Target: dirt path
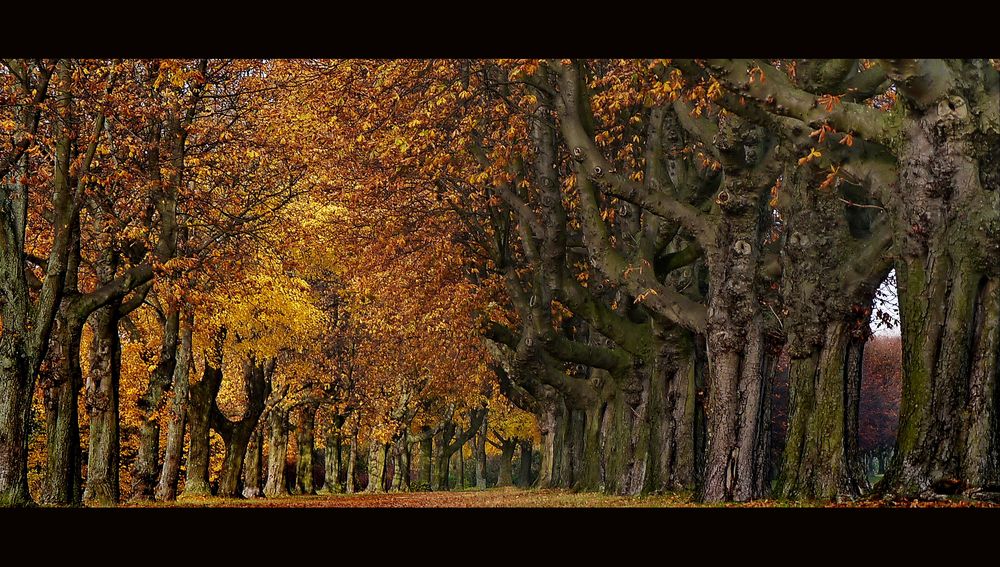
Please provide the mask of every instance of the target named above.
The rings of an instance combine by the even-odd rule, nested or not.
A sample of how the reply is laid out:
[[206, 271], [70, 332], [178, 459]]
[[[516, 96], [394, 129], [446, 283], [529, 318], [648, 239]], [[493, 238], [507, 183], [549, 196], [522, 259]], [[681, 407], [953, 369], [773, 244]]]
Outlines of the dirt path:
[[[700, 505], [691, 501], [689, 496], [677, 494], [633, 497], [606, 495], [591, 493], [576, 493], [558, 490], [527, 490], [506, 488], [482, 491], [422, 492], [413, 493], [295, 496], [273, 499], [208, 499], [184, 500], [174, 503], [145, 504], [154, 507], [223, 507], [352, 508], [412, 508], [416, 507], [439, 508], [570, 508], [579, 507], [696, 507]], [[729, 504], [733, 507], [812, 507], [825, 505], [820, 503], [777, 501], [759, 501], [748, 504]], [[997, 504], [960, 502], [944, 502], [940, 503], [898, 503], [894, 506], [912, 507], [939, 506], [978, 506], [995, 507]], [[876, 507], [891, 505], [887, 503], [862, 502], [853, 504], [833, 505], [842, 506]]]

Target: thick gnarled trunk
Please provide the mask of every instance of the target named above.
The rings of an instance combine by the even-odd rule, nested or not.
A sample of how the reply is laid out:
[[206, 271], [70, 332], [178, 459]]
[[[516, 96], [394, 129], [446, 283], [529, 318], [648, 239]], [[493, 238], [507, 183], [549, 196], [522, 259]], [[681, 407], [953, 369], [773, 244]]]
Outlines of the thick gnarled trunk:
[[859, 496], [869, 488], [858, 450], [858, 412], [865, 336], [854, 337], [849, 322], [841, 321], [828, 324], [823, 345], [806, 358], [791, 358], [789, 370], [789, 408], [788, 433], [776, 490], [777, 495], [790, 499], [832, 499]]
[[950, 76], [955, 82], [913, 83], [928, 90], [912, 89], [907, 82], [902, 93], [916, 101], [902, 127], [899, 185], [891, 206], [898, 259], [896, 267], [903, 348], [903, 392], [895, 455], [879, 488], [886, 493], [917, 497], [964, 492], [994, 491], [1000, 484], [997, 456], [997, 372], [1000, 347], [997, 324], [1000, 320], [998, 230], [1000, 223], [1000, 160], [993, 149], [999, 138], [996, 72], [985, 70], [985, 60], [918, 60], [917, 71], [932, 76]]

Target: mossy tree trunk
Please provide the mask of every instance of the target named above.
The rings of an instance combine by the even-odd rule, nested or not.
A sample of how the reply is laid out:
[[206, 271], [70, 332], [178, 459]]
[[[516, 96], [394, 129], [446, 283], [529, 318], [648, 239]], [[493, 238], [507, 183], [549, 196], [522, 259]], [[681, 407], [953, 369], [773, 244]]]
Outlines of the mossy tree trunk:
[[998, 460], [997, 380], [1000, 345], [1000, 155], [995, 151], [1000, 139], [1000, 77], [986, 59], [917, 60], [889, 60], [885, 64], [906, 102], [900, 130], [898, 189], [886, 197], [893, 223], [903, 351], [903, 393], [895, 455], [879, 489], [897, 495], [924, 497], [961, 492], [994, 491], [1000, 484]]

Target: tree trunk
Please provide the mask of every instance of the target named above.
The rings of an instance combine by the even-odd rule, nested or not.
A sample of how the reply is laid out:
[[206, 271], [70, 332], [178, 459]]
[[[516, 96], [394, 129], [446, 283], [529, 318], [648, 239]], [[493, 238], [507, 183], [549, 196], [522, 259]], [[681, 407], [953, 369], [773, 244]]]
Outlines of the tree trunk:
[[430, 491], [432, 487], [433, 449], [433, 435], [431, 429], [427, 426], [421, 427], [421, 435], [419, 439], [419, 471], [418, 490], [425, 491]]
[[87, 474], [84, 501], [91, 505], [113, 505], [120, 500], [119, 464], [120, 454], [119, 385], [120, 380], [121, 350], [116, 306], [112, 305], [97, 310], [90, 319], [93, 337], [90, 349], [90, 368], [86, 388], [86, 405], [90, 418]]
[[242, 496], [245, 498], [259, 498], [263, 497], [262, 485], [262, 464], [263, 442], [263, 428], [259, 425], [252, 434], [243, 468], [243, 485]]
[[[231, 420], [219, 410], [214, 395], [211, 404], [210, 426], [217, 431], [225, 442], [225, 453], [218, 483], [218, 495], [224, 497], [237, 497], [240, 493], [240, 482], [242, 475], [242, 470], [251, 436], [256, 428], [271, 390], [271, 379], [276, 363], [274, 357], [268, 361], [258, 361], [254, 355], [250, 355], [244, 364], [243, 373], [247, 404], [242, 417], [237, 421]], [[310, 441], [310, 468], [311, 470], [311, 453], [312, 445]], [[310, 489], [312, 488], [310, 471]]]
[[681, 490], [692, 490], [695, 486], [695, 442], [696, 378], [697, 368], [694, 341], [688, 336], [684, 336], [677, 351], [664, 353], [656, 359], [649, 386], [649, 405], [647, 410], [649, 427], [649, 468], [643, 491], [657, 493]]
[[342, 442], [340, 428], [343, 422], [343, 418], [336, 416], [333, 421], [334, 422], [326, 436], [325, 441], [325, 450], [324, 454], [325, 474], [323, 491], [329, 493], [339, 493], [343, 492], [343, 486], [340, 480], [342, 467], [341, 452], [341, 448]]
[[475, 438], [476, 464], [476, 488], [484, 491], [487, 487], [487, 477], [486, 473], [487, 467], [486, 442], [486, 437], [488, 433], [488, 416], [483, 418], [479, 431]]
[[82, 321], [68, 313], [69, 301], [65, 297], [51, 336], [52, 345], [49, 350], [50, 369], [46, 378], [42, 380], [47, 418], [47, 468], [41, 501], [46, 504], [67, 505], [78, 505], [82, 503], [82, 464], [77, 397], [83, 381], [79, 358]]
[[313, 463], [315, 419], [317, 406], [313, 404], [302, 405], [299, 411], [297, 427], [297, 439], [298, 455], [296, 463], [296, 477], [295, 494], [303, 494], [310, 495], [315, 494], [313, 479]]
[[[458, 479], [456, 483], [456, 487], [462, 489], [466, 488], [465, 462], [464, 449], [464, 444], [459, 446], [456, 452], [457, 454], [457, 473]], [[458, 435], [461, 435], [462, 431], [460, 427], [457, 429]]]
[[438, 435], [438, 441], [435, 445], [435, 479], [433, 490], [446, 491], [450, 489], [450, 463], [453, 452], [449, 452], [447, 448], [453, 436], [455, 426], [449, 420]]
[[404, 492], [411, 492], [411, 445], [408, 431], [404, 431], [399, 446], [399, 460], [398, 464], [401, 472], [401, 479], [400, 490]]
[[268, 418], [268, 453], [267, 476], [264, 495], [268, 498], [287, 496], [288, 492], [285, 475], [288, 444], [288, 435], [290, 427], [286, 411], [277, 405], [271, 408]]
[[[0, 507], [24, 506], [33, 503], [28, 490], [27, 471], [28, 440], [31, 411], [31, 396], [34, 384], [23, 343], [15, 338], [10, 331], [0, 336]], [[10, 328], [9, 322], [4, 320], [4, 328]]]
[[351, 494], [355, 493], [355, 475], [357, 455], [357, 430], [352, 433], [349, 445], [347, 469], [347, 475], [345, 487], [347, 493]]
[[391, 490], [395, 492], [410, 492], [410, 465], [409, 442], [408, 433], [404, 430], [395, 444], [394, 454], [395, 454], [392, 485]]
[[[46, 265], [44, 281], [36, 303], [32, 302], [28, 287], [24, 249], [29, 195], [26, 183], [18, 181], [0, 199], [0, 312], [0, 461], [0, 506], [26, 506], [32, 503], [27, 480], [28, 445], [30, 433], [31, 403], [36, 377], [49, 344], [49, 334], [59, 306], [65, 278], [73, 225], [77, 222], [78, 212], [70, 186], [71, 136], [67, 121], [73, 117], [72, 97], [68, 88], [61, 88], [56, 100], [59, 114], [67, 120], [55, 120], [51, 202], [53, 223], [52, 244]], [[11, 154], [4, 176], [13, 171], [16, 177], [27, 176], [27, 146], [23, 146], [20, 155]], [[21, 133], [35, 133], [42, 113], [26, 107], [19, 116]], [[57, 65], [58, 84], [69, 85], [72, 80], [71, 60], [63, 59]], [[52, 73], [50, 69], [36, 86], [44, 98]], [[18, 160], [21, 165], [18, 171], [12, 168]]]
[[189, 387], [189, 399], [187, 413], [189, 424], [189, 447], [185, 483], [182, 498], [211, 496], [209, 480], [210, 446], [210, 423], [213, 402], [221, 386], [222, 378], [222, 370], [214, 365], [218, 360], [213, 362], [205, 359], [202, 379]]
[[530, 440], [520, 440], [518, 444], [520, 449], [519, 454], [520, 461], [519, 463], [517, 484], [521, 487], [529, 487], [532, 483], [532, 474], [531, 474], [533, 455], [532, 446], [532, 441]]
[[181, 341], [173, 382], [174, 395], [171, 407], [167, 438], [160, 477], [155, 492], [155, 499], [161, 501], [171, 501], [176, 499], [180, 468], [183, 451], [187, 413], [190, 369], [193, 363], [192, 342], [193, 318], [189, 315], [181, 333]]
[[501, 447], [499, 477], [496, 487], [505, 487], [513, 485], [512, 463], [515, 450], [518, 446], [517, 440], [513, 437], [502, 442]]
[[709, 394], [706, 406], [707, 440], [703, 500], [711, 502], [729, 500], [746, 501], [765, 497], [769, 493], [768, 470], [769, 439], [768, 435], [769, 404], [764, 403], [769, 397], [770, 370], [774, 367], [768, 360], [764, 336], [759, 321], [755, 321], [739, 341], [745, 345], [742, 349], [729, 342], [734, 336], [722, 331], [712, 333], [708, 338], [710, 367], [707, 385]]
[[144, 501], [153, 499], [158, 476], [158, 466], [160, 431], [160, 424], [158, 419], [159, 411], [163, 403], [165, 393], [170, 389], [175, 368], [179, 334], [179, 310], [175, 307], [168, 312], [163, 329], [163, 341], [158, 361], [150, 377], [146, 392], [140, 398], [138, 407], [142, 415], [139, 438], [139, 451], [133, 475], [132, 500]]
[[789, 372], [790, 395], [787, 439], [776, 490], [779, 496], [790, 499], [834, 499], [840, 497], [856, 498], [869, 488], [858, 452], [858, 412], [865, 337], [852, 337], [850, 324], [845, 321], [828, 324], [823, 346], [814, 350], [809, 358], [791, 358]]
[[402, 481], [402, 471], [400, 464], [401, 456], [398, 443], [390, 445], [389, 453], [387, 459], [387, 468], [391, 462], [392, 468], [392, 475], [390, 483], [390, 492], [399, 492]]
[[916, 60], [912, 68], [898, 68], [890, 62], [891, 74], [917, 74], [911, 78], [899, 77], [900, 94], [911, 101], [903, 121], [899, 153], [899, 185], [888, 207], [892, 212], [903, 351], [903, 391], [895, 454], [880, 487], [885, 492], [913, 498], [960, 492], [993, 491], [1000, 483], [1000, 464], [998, 460], [997, 378], [1000, 349], [1000, 264], [998, 228], [1000, 224], [1000, 158], [995, 150], [998, 141], [997, 76], [985, 60], [966, 59], [960, 60]]
[[541, 461], [537, 484], [539, 488], [553, 488], [560, 487], [560, 481], [564, 476], [564, 468], [568, 468], [569, 463], [565, 461], [565, 449], [568, 431], [568, 412], [563, 397], [550, 388], [545, 388], [546, 396], [538, 402], [541, 409], [538, 421], [541, 437]]
[[385, 477], [386, 461], [389, 445], [385, 443], [374, 440], [370, 443], [368, 467], [368, 484], [364, 492], [373, 493], [378, 493], [385, 492], [384, 481]]

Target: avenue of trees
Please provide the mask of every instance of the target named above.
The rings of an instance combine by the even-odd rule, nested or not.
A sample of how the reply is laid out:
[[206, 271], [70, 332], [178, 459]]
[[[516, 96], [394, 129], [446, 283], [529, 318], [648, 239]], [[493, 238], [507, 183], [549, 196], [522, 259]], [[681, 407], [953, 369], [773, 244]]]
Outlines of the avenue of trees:
[[[624, 494], [684, 491], [705, 502], [789, 499], [996, 497], [1000, 489], [998, 388], [1000, 333], [1000, 62], [988, 59], [312, 60], [141, 60], [9, 59], [0, 73], [0, 506], [98, 504], [197, 497], [269, 497], [325, 491], [446, 490], [457, 486], [527, 485]], [[871, 323], [882, 319], [878, 289], [893, 271], [901, 337], [871, 341]]]

